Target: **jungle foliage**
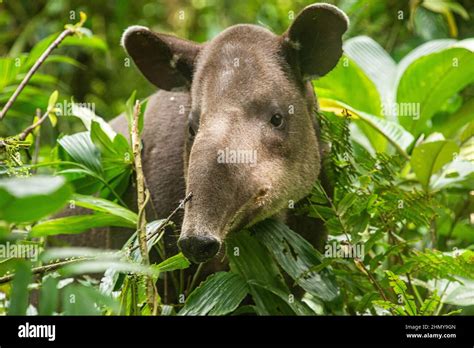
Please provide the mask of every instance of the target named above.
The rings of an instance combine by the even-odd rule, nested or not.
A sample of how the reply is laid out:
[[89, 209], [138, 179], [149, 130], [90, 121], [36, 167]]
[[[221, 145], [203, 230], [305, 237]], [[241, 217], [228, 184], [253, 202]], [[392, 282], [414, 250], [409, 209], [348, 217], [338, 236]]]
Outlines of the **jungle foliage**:
[[[366, 8], [363, 1], [340, 1], [338, 5], [348, 12], [353, 24], [344, 46], [344, 55], [334, 70], [313, 84], [319, 100], [322, 140], [331, 146], [323, 165], [331, 190], [316, 182], [310, 197], [295, 208], [298, 212], [323, 221], [330, 237], [322, 253], [282, 223], [270, 219], [231, 236], [225, 245], [230, 270], [213, 274], [199, 284], [180, 275], [191, 263], [180, 253], [157, 264], [146, 264], [139, 247], [140, 214], [123, 203], [122, 196], [132, 180], [136, 180], [136, 155], [126, 138], [114, 132], [105, 121], [124, 111], [133, 130], [134, 121], [139, 133], [146, 96], [151, 90], [137, 87], [138, 97], [125, 82], [119, 91], [104, 62], [114, 55], [116, 64], [124, 58], [117, 45], [120, 29], [112, 29], [113, 44], [94, 34], [106, 14], [93, 5], [80, 5], [63, 8], [52, 1], [39, 5], [7, 2], [0, 23], [16, 28], [6, 13], [34, 11], [38, 13], [15, 39], [8, 35], [0, 38], [12, 50], [0, 60], [0, 105], [4, 105], [35, 63], [58, 36], [52, 29], [30, 48], [27, 43], [41, 18], [76, 8], [90, 9], [88, 20], [78, 13], [65, 30], [72, 30], [29, 81], [0, 124], [0, 253], [0, 314], [80, 315], [243, 315], [431, 315], [474, 314], [474, 231], [472, 218], [474, 178], [474, 38], [462, 22], [472, 19], [474, 8], [454, 1], [438, 2], [425, 0], [414, 7], [375, 3]], [[282, 1], [278, 6], [254, 2], [238, 2], [246, 9], [231, 8], [226, 1], [220, 3], [196, 1], [181, 7], [165, 1], [159, 6], [138, 4], [129, 11], [140, 16], [140, 5], [159, 18], [182, 8], [194, 14], [176, 33], [203, 41], [226, 25], [248, 20], [245, 13], [259, 13], [249, 21], [264, 24], [281, 33], [287, 25], [288, 12], [302, 8], [303, 3]], [[110, 226], [126, 227], [138, 230], [119, 251], [71, 247], [45, 247], [46, 239], [63, 233], [80, 234], [91, 228]], [[159, 293], [150, 305], [147, 284], [162, 279], [165, 273], [178, 284], [177, 303], [164, 304]], [[147, 248], [162, 252], [164, 229], [173, 227], [172, 219], [146, 221]], [[77, 93], [76, 69], [104, 70], [86, 82], [91, 93]], [[58, 218], [51, 216], [66, 206], [87, 208], [92, 214]], [[113, 14], [122, 25], [129, 6], [120, 1]], [[24, 258], [10, 254], [20, 246], [37, 252], [37, 257]], [[391, 23], [395, 29], [387, 38], [375, 37]], [[373, 23], [371, 18], [388, 9], [393, 10], [393, 19], [382, 16]], [[134, 80], [138, 72], [127, 68], [123, 79]], [[215, 23], [220, 9], [231, 15]], [[31, 293], [39, 294], [38, 306], [32, 304]], [[142, 100], [142, 110], [138, 113], [136, 100]], [[101, 280], [88, 275], [102, 273]], [[99, 106], [94, 111], [87, 103]], [[145, 15], [143, 21], [153, 20]]]

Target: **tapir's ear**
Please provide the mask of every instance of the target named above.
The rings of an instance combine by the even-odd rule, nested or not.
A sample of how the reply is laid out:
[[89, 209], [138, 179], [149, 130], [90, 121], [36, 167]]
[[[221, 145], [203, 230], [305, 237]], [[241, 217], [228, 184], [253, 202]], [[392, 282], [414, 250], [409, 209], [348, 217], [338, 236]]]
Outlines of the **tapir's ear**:
[[155, 33], [145, 27], [139, 26], [132, 26], [127, 29], [122, 36], [121, 43], [127, 52], [132, 58], [139, 69], [146, 78], [152, 83], [161, 89], [170, 90], [180, 87], [187, 87], [191, 84], [195, 59], [200, 50], [201, 45], [193, 42], [175, 37], [170, 35]]
[[325, 75], [334, 68], [342, 54], [342, 35], [347, 30], [349, 22], [348, 18], [343, 12], [333, 5], [321, 3], [308, 6], [301, 11], [287, 31], [283, 34], [285, 42], [287, 42], [290, 50], [296, 51], [296, 61], [303, 76], [303, 78], [308, 79]]

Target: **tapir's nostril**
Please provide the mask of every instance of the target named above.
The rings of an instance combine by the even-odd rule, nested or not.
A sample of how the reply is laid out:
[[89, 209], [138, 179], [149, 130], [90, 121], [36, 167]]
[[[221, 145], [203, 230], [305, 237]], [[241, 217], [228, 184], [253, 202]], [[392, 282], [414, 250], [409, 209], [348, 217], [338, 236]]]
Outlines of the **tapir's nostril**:
[[210, 259], [216, 255], [219, 250], [220, 246], [220, 242], [216, 238], [209, 236], [193, 235], [195, 236], [183, 236], [178, 240], [178, 244], [183, 253], [187, 258], [196, 263], [201, 263], [206, 261]]

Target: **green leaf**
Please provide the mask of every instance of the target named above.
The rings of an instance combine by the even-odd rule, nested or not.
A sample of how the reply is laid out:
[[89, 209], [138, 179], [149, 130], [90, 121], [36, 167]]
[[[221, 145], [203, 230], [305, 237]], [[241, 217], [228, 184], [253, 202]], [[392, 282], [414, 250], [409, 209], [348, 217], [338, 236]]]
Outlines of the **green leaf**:
[[71, 114], [76, 117], [80, 119], [86, 128], [87, 130], [91, 131], [91, 127], [93, 121], [99, 124], [101, 130], [107, 135], [110, 140], [114, 140], [117, 133], [113, 130], [111, 126], [102, 118], [94, 113], [94, 111], [88, 108], [76, 103], [72, 103], [72, 107]]
[[59, 176], [42, 176], [39, 175], [26, 178], [12, 178], [0, 179], [0, 220], [20, 223], [23, 222], [32, 222], [57, 211], [65, 205], [69, 199], [72, 193], [70, 187], [66, 182], [64, 178]]
[[[344, 44], [344, 51], [364, 72], [376, 86], [381, 98], [381, 101], [388, 104], [393, 103], [395, 98], [395, 92], [397, 71], [397, 67], [396, 63], [384, 49], [375, 41], [371, 38], [366, 36], [358, 36], [347, 40]], [[374, 113], [369, 110], [360, 109], [363, 111]]]
[[116, 150], [115, 150], [113, 141], [111, 139], [102, 129], [99, 123], [93, 120], [91, 120], [90, 132], [90, 136], [93, 143], [100, 151], [103, 157], [109, 159], [116, 159], [123, 160], [123, 154], [117, 154]]
[[49, 114], [48, 112], [48, 117], [51, 123], [52, 127], [55, 127], [57, 124], [57, 117], [55, 113], [51, 112]]
[[473, 98], [464, 102], [464, 103], [458, 110], [451, 114], [443, 118], [441, 123], [433, 126], [432, 131], [441, 133], [447, 138], [453, 138], [460, 129], [471, 121], [473, 117], [474, 113], [474, 98]]
[[230, 313], [235, 310], [247, 294], [249, 290], [247, 284], [239, 275], [229, 272], [219, 272], [210, 276], [203, 282], [189, 295], [183, 308], [178, 314], [181, 315], [224, 315]]
[[[131, 133], [131, 129], [133, 117], [135, 110], [135, 106], [138, 99], [136, 99], [136, 91], [133, 91], [132, 95], [129, 98], [126, 102], [126, 105], [125, 116], [128, 122], [128, 125], [129, 133]], [[144, 116], [147, 103], [147, 99], [141, 101], [141, 111], [139, 115], [138, 116], [138, 133], [141, 134], [143, 129], [144, 123]]]
[[[256, 281], [281, 293], [286, 293], [288, 299], [291, 294], [285, 283], [277, 265], [266, 248], [263, 247], [255, 237], [251, 236], [248, 231], [241, 231], [238, 233], [228, 237], [226, 244], [230, 267], [231, 271], [238, 274], [247, 281]], [[295, 313], [289, 305], [287, 301], [282, 300], [281, 297], [276, 295], [268, 290], [249, 283], [250, 294], [256, 305], [255, 307], [259, 315], [294, 315]]]
[[400, 117], [400, 123], [415, 135], [417, 135], [426, 130], [426, 124], [449, 98], [474, 81], [474, 54], [473, 49], [474, 43], [474, 39], [468, 39], [459, 42], [441, 51], [424, 56], [411, 63], [403, 74], [398, 85], [397, 98], [397, 103], [414, 103], [419, 105], [420, 113], [419, 118], [407, 117]]
[[428, 187], [432, 174], [437, 172], [446, 164], [454, 160], [455, 154], [459, 154], [459, 148], [454, 141], [445, 140], [427, 142], [417, 145], [413, 151], [410, 163], [418, 179], [424, 187]]
[[160, 272], [165, 272], [177, 270], [184, 269], [188, 268], [190, 266], [190, 262], [187, 259], [182, 253], [179, 253], [175, 255], [171, 257], [170, 257], [157, 265], [153, 265], [152, 267], [156, 270]]
[[59, 294], [57, 286], [58, 284], [58, 279], [51, 276], [48, 276], [43, 279], [42, 287], [41, 287], [39, 304], [38, 313], [40, 315], [52, 315], [56, 310], [59, 300]]
[[111, 226], [120, 227], [125, 227], [134, 228], [135, 224], [131, 223], [130, 221], [120, 217], [108, 214], [101, 214], [82, 215], [76, 216], [71, 216], [49, 220], [38, 224], [33, 227], [30, 233], [30, 237], [41, 237], [62, 234], [77, 234], [88, 230], [94, 228]]
[[337, 209], [338, 215], [343, 216], [350, 207], [354, 204], [357, 199], [357, 194], [353, 192], [348, 192], [340, 201], [337, 205]]
[[[354, 108], [373, 115], [381, 115], [381, 104], [380, 97], [374, 84], [365, 74], [363, 70], [349, 58], [344, 55], [336, 67], [330, 73], [318, 80], [314, 82], [315, 90], [319, 100], [324, 99], [328, 99], [349, 105]], [[364, 124], [358, 124], [358, 126], [369, 140], [373, 148], [377, 151], [384, 151], [387, 144], [386, 140], [379, 134]], [[322, 103], [321, 110], [328, 111]]]
[[50, 96], [49, 99], [47, 109], [49, 110], [53, 110], [55, 107], [58, 99], [59, 93], [56, 89]]
[[388, 276], [390, 285], [394, 291], [396, 295], [404, 301], [404, 308], [408, 315], [414, 316], [418, 314], [415, 302], [413, 296], [409, 294], [406, 284], [401, 280], [400, 280], [398, 276], [392, 272], [388, 270], [385, 271]]
[[15, 269], [15, 275], [12, 286], [10, 304], [8, 311], [8, 315], [25, 315], [28, 307], [29, 301], [29, 297], [28, 286], [33, 280], [30, 263], [22, 260], [17, 262]]
[[62, 45], [67, 46], [74, 46], [87, 48], [96, 49], [100, 51], [106, 52], [108, 48], [106, 42], [100, 38], [96, 36], [84, 36], [80, 37], [74, 36], [67, 36], [62, 43]]
[[100, 212], [107, 213], [120, 217], [128, 221], [133, 225], [137, 224], [138, 217], [136, 213], [118, 204], [108, 200], [92, 196], [88, 196], [79, 194], [74, 194], [72, 198], [77, 206], [79, 206], [96, 211]]
[[[67, 56], [61, 55], [56, 55], [50, 54], [43, 65], [47, 63], [61, 63], [69, 65], [85, 70], [86, 66], [80, 63], [80, 62], [73, 58]], [[36, 73], [35, 76], [37, 75]]]
[[102, 174], [103, 170], [100, 158], [100, 153], [96, 146], [92, 142], [90, 138], [89, 132], [81, 132], [73, 135], [68, 135], [61, 138], [57, 140], [61, 146], [72, 158], [76, 162], [81, 164], [85, 166], [92, 171], [97, 174]]
[[440, 302], [440, 297], [438, 296], [436, 290], [431, 296], [425, 299], [421, 306], [419, 311], [419, 315], [426, 315], [424, 316], [432, 315], [434, 314], [438, 307]]
[[135, 102], [136, 100], [136, 90], [134, 90], [129, 98], [126, 102], [125, 116], [128, 122], [129, 131], [130, 133], [133, 118]]
[[[60, 47], [71, 46], [88, 47], [102, 51], [107, 51], [107, 46], [105, 42], [101, 39], [96, 36], [86, 37], [81, 38], [73, 37], [68, 37], [61, 43]], [[55, 33], [45, 38], [36, 44], [30, 52], [27, 59], [26, 64], [22, 64], [22, 71], [28, 71], [34, 64], [53, 41], [58, 37], [59, 33]], [[45, 63], [47, 63], [49, 59], [55, 56], [51, 56], [47, 58]]]
[[25, 60], [23, 56], [18, 62], [15, 58], [0, 57], [0, 91], [3, 91], [5, 87], [9, 85], [15, 81], [17, 76], [20, 72]]
[[252, 228], [257, 238], [269, 251], [288, 275], [292, 277], [303, 289], [315, 296], [325, 301], [332, 301], [339, 295], [339, 291], [335, 282], [325, 270], [318, 273], [309, 271], [313, 267], [321, 263], [322, 255], [317, 251], [303, 238], [288, 228], [285, 224], [272, 220], [265, 220]]
[[113, 297], [105, 296], [97, 289], [78, 284], [71, 284], [64, 288], [63, 292], [62, 305], [64, 310], [63, 315], [100, 315], [106, 309], [111, 309], [113, 313], [118, 314], [119, 312], [119, 306], [117, 302]]
[[277, 288], [263, 284], [255, 280], [249, 280], [249, 284], [255, 287], [264, 289], [280, 298], [282, 302], [283, 302], [289, 305], [296, 315], [314, 315], [315, 313], [306, 305], [302, 303], [299, 299], [295, 298], [294, 294], [289, 294]]

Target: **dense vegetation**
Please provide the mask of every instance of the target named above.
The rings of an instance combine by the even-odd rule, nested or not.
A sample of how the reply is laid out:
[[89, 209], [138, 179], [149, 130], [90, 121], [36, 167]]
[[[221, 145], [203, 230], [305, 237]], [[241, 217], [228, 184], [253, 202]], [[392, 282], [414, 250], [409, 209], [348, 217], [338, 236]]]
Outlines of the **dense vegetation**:
[[[0, 313], [29, 314], [223, 315], [228, 314], [340, 314], [421, 315], [474, 314], [474, 230], [473, 225], [474, 151], [474, 45], [472, 19], [474, 7], [467, 2], [425, 0], [420, 2], [342, 1], [335, 2], [350, 16], [352, 24], [344, 46], [345, 53], [334, 71], [313, 83], [321, 108], [319, 115], [323, 140], [332, 145], [323, 165], [331, 190], [316, 182], [311, 196], [297, 207], [299, 213], [323, 220], [330, 237], [322, 254], [280, 222], [269, 220], [232, 236], [225, 242], [230, 271], [216, 273], [197, 285], [197, 274], [189, 283], [180, 274], [191, 265], [181, 253], [158, 264], [148, 264], [145, 249], [162, 251], [164, 229], [173, 226], [173, 219], [146, 221], [123, 202], [122, 195], [132, 180], [140, 184], [139, 159], [135, 145], [113, 131], [105, 121], [125, 111], [132, 135], [139, 135], [146, 96], [153, 91], [129, 61], [118, 44], [122, 29], [138, 23], [203, 42], [228, 25], [243, 22], [260, 23], [281, 34], [304, 2], [279, 1], [277, 6], [264, 2], [193, 1], [184, 5], [170, 0], [155, 3], [121, 1], [89, 4], [77, 1], [0, 2], [0, 53], [0, 103], [7, 111], [0, 124]], [[46, 239], [62, 233], [81, 234], [91, 228], [106, 226], [129, 227], [137, 231], [121, 250], [105, 250], [46, 245]], [[178, 286], [177, 303], [165, 305], [153, 284], [166, 272]], [[52, 219], [52, 215], [66, 205], [90, 209], [92, 214]], [[32, 68], [35, 72], [11, 106], [7, 103]], [[58, 30], [64, 34], [58, 48], [46, 57], [41, 55], [59, 36]], [[32, 255], [20, 255], [20, 251], [33, 251]], [[102, 273], [101, 280], [88, 275]]]

